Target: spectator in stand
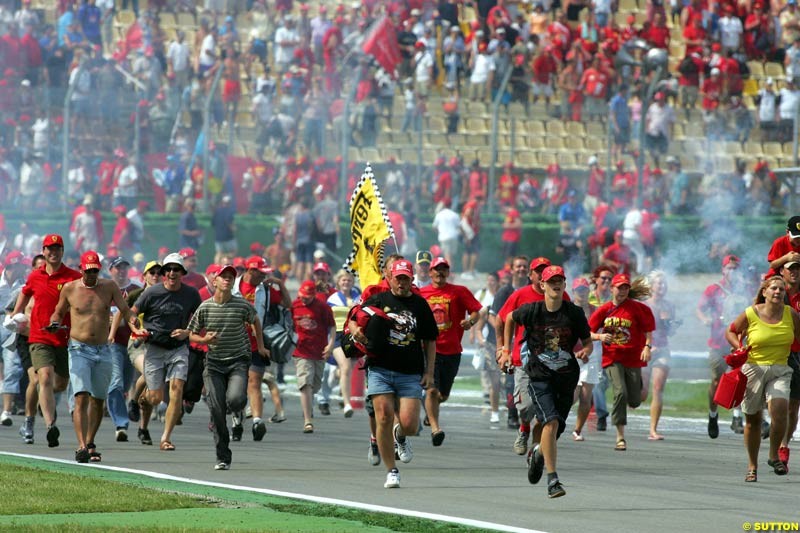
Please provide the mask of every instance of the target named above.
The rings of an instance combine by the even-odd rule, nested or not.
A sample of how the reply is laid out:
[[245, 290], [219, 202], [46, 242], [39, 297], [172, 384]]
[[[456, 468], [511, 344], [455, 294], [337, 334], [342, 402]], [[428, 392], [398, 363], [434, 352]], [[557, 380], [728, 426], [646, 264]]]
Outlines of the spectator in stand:
[[604, 191], [606, 184], [605, 172], [601, 167], [596, 155], [593, 155], [588, 158], [587, 164], [589, 168], [589, 176], [583, 204], [586, 213], [593, 213], [595, 209], [603, 199], [604, 195]]
[[681, 104], [684, 109], [685, 115], [687, 122], [690, 118], [691, 111], [695, 108], [699, 92], [700, 78], [700, 74], [705, 70], [705, 63], [697, 51], [687, 55], [680, 63], [678, 67], [678, 71], [680, 75], [678, 82], [680, 89]]
[[703, 98], [702, 106], [703, 110], [703, 120], [705, 128], [705, 133], [711, 138], [715, 139], [719, 138], [721, 121], [722, 119], [719, 107], [724, 88], [721, 72], [719, 68], [712, 68], [709, 77], [704, 80], [702, 85], [701, 94]]
[[692, 210], [692, 206], [690, 201], [691, 185], [688, 175], [682, 170], [680, 160], [674, 156], [669, 156], [666, 160], [667, 167], [670, 177], [669, 181], [671, 184], [670, 193], [669, 212], [674, 215], [691, 214]]
[[553, 55], [551, 46], [540, 46], [537, 50], [531, 65], [533, 81], [533, 103], [536, 104], [541, 95], [545, 101], [545, 109], [549, 114], [551, 97], [554, 95], [553, 88], [558, 70], [558, 65]]
[[126, 212], [134, 207], [138, 190], [138, 172], [135, 164], [135, 160], [132, 156], [127, 159], [127, 165], [119, 173], [112, 195], [112, 202], [114, 206], [121, 206], [125, 207]]
[[493, 57], [487, 52], [487, 44], [481, 41], [478, 46], [478, 53], [472, 56], [470, 63], [470, 68], [471, 72], [470, 77], [469, 96], [470, 100], [486, 101], [489, 90], [489, 82], [490, 74], [495, 71], [496, 67]]
[[184, 248], [179, 251], [179, 255], [183, 260], [183, 264], [185, 272], [182, 280], [183, 284], [193, 287], [199, 291], [206, 286], [206, 280], [204, 276], [197, 272], [198, 261], [196, 249], [191, 248]]
[[766, 79], [764, 86], [755, 97], [755, 101], [758, 106], [758, 122], [762, 137], [766, 141], [774, 141], [777, 136], [777, 112], [778, 96], [774, 89], [774, 81], [771, 77]]
[[131, 238], [131, 248], [136, 252], [142, 252], [142, 242], [144, 238], [144, 226], [142, 216], [150, 207], [149, 201], [139, 201], [134, 208], [127, 212], [126, 216], [130, 222]]
[[433, 229], [437, 231], [437, 239], [448, 266], [454, 259], [458, 251], [458, 245], [460, 234], [461, 219], [458, 213], [451, 208], [451, 200], [449, 197], [442, 200], [442, 209], [437, 212], [432, 222]]
[[[656, 13], [654, 16], [653, 23], [642, 36], [652, 47], [662, 49], [668, 49], [670, 42], [670, 31], [666, 24], [666, 19], [664, 13]], [[655, 0], [655, 1], [663, 3], [663, 0]]]
[[501, 240], [503, 244], [503, 258], [507, 260], [517, 255], [518, 246], [521, 239], [522, 231], [522, 220], [519, 211], [513, 207], [507, 207], [505, 213], [502, 225], [502, 229]]
[[224, 195], [221, 200], [220, 204], [214, 209], [211, 222], [215, 237], [215, 257], [214, 262], [218, 264], [222, 264], [221, 257], [227, 254], [235, 255], [237, 251], [237, 245], [235, 233], [235, 212], [230, 195]]
[[724, 15], [720, 18], [719, 23], [720, 42], [724, 53], [731, 51], [738, 51], [742, 43], [742, 37], [744, 30], [741, 19], [735, 15], [733, 5], [727, 4], [724, 8]]
[[284, 15], [283, 24], [275, 31], [274, 44], [274, 58], [275, 64], [278, 68], [278, 74], [281, 76], [287, 72], [294, 56], [294, 51], [300, 44], [300, 37], [296, 27], [294, 17], [290, 14]]
[[[693, 16], [690, 23], [688, 25], [684, 25], [683, 35], [685, 43], [687, 56], [696, 53], [702, 53], [704, 44], [707, 38], [707, 33], [702, 24], [703, 22], [702, 15], [698, 16]], [[684, 9], [684, 14], [690, 9], [691, 8]]]
[[645, 118], [645, 127], [646, 145], [656, 166], [659, 166], [659, 158], [667, 153], [672, 132], [676, 119], [673, 108], [666, 102], [666, 98], [664, 93], [660, 91], [654, 95], [654, 102], [648, 109]]
[[434, 169], [432, 177], [433, 193], [432, 199], [436, 212], [440, 211], [444, 206], [445, 199], [452, 200], [452, 190], [453, 182], [452, 175], [449, 168], [447, 167], [445, 158], [440, 156], [434, 161]]
[[509, 162], [505, 165], [503, 174], [499, 177], [495, 194], [496, 199], [499, 207], [513, 207], [517, 205], [517, 198], [520, 181], [518, 176], [513, 171], [513, 164]]
[[580, 86], [586, 105], [587, 119], [603, 119], [606, 115], [606, 96], [610, 81], [607, 72], [603, 68], [599, 57], [596, 56], [592, 59], [591, 66], [584, 71], [581, 77]]
[[609, 114], [610, 120], [613, 130], [614, 144], [612, 153], [612, 157], [617, 159], [621, 158], [627, 147], [630, 141], [631, 131], [631, 112], [627, 102], [628, 88], [625, 84], [619, 86], [617, 94], [611, 100], [609, 104], [610, 111]]
[[791, 77], [786, 77], [785, 86], [779, 91], [780, 99], [778, 107], [779, 124], [778, 137], [779, 142], [788, 142], [792, 139], [794, 122], [798, 105], [800, 102], [800, 92]]
[[187, 198], [184, 202], [184, 211], [181, 215], [178, 228], [179, 236], [179, 248], [191, 248], [196, 249], [200, 248], [201, 243], [202, 231], [199, 226], [194, 213], [195, 209], [195, 200], [191, 198]]
[[480, 215], [481, 207], [481, 202], [477, 200], [470, 200], [465, 203], [462, 209], [461, 220], [461, 227], [464, 250], [462, 261], [463, 271], [462, 278], [467, 279], [474, 279], [476, 274], [476, 266], [480, 245], [479, 235], [481, 227]]
[[113, 208], [113, 212], [117, 217], [117, 221], [115, 225], [111, 242], [119, 255], [131, 256], [133, 252], [131, 238], [131, 224], [126, 215], [128, 210], [124, 206], [120, 205]]
[[787, 49], [792, 46], [795, 41], [800, 37], [800, 12], [797, 8], [797, 0], [787, 0], [784, 8], [779, 17], [781, 38], [783, 47]]
[[433, 56], [429, 52], [424, 41], [420, 40], [415, 45], [416, 52], [413, 58], [415, 89], [416, 93], [424, 97], [428, 96], [433, 80], [433, 73], [434, 61]]
[[583, 92], [580, 90], [581, 84], [581, 77], [580, 70], [577, 63], [577, 59], [573, 57], [566, 60], [566, 65], [561, 71], [558, 77], [558, 86], [561, 91], [562, 96], [561, 115], [562, 120], [582, 121]]
[[602, 263], [614, 268], [617, 273], [629, 275], [631, 273], [634, 259], [631, 249], [623, 243], [623, 233], [620, 229], [614, 232], [614, 241], [611, 245], [607, 247], [601, 258]]

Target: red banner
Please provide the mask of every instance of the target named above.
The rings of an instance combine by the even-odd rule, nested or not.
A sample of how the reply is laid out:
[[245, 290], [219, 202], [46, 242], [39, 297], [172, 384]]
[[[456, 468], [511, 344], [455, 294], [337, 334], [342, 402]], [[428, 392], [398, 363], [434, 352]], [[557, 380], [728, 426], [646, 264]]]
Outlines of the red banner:
[[384, 17], [379, 21], [375, 23], [369, 34], [364, 41], [362, 48], [365, 53], [373, 56], [385, 71], [396, 78], [396, 68], [401, 63], [402, 59], [401, 53], [394, 26], [388, 17]]

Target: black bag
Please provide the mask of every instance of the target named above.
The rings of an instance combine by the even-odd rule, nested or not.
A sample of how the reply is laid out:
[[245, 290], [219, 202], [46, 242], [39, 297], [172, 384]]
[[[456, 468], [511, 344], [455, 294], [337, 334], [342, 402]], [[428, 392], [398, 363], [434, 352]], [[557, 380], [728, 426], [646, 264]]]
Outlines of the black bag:
[[267, 299], [263, 327], [264, 346], [270, 351], [270, 361], [280, 364], [288, 363], [296, 347], [298, 338], [294, 328], [293, 318], [290, 310], [278, 304], [274, 306], [270, 307], [270, 291], [269, 287], [265, 287], [267, 294]]
[[170, 350], [175, 349], [183, 345], [187, 344], [187, 340], [181, 340], [171, 337], [171, 332], [155, 331], [150, 331], [148, 337], [146, 338], [146, 342], [152, 344], [161, 348]]
[[189, 350], [187, 379], [183, 391], [183, 399], [188, 401], [195, 402], [200, 401], [204, 384], [203, 375], [205, 364], [205, 352], [191, 348]]
[[686, 56], [680, 63], [678, 67], [678, 71], [685, 76], [690, 76], [698, 73], [698, 68], [695, 62], [692, 57]]

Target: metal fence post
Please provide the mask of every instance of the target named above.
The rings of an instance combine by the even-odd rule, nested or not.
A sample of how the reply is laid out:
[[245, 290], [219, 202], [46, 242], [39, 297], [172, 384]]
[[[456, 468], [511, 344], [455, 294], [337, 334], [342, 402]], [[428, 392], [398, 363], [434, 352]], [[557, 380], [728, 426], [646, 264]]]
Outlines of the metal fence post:
[[493, 101], [492, 116], [491, 145], [491, 159], [489, 171], [489, 186], [487, 202], [487, 210], [490, 214], [494, 213], [494, 192], [496, 185], [496, 174], [495, 169], [497, 162], [497, 152], [498, 119], [499, 109], [513, 70], [512, 66], [509, 64]]
[[339, 186], [339, 199], [340, 205], [349, 205], [349, 198], [347, 198], [347, 170], [349, 161], [349, 148], [351, 132], [349, 118], [350, 120], [350, 108], [352, 101], [354, 101], [358, 86], [361, 80], [362, 72], [360, 64], [354, 77], [352, 84], [347, 93], [344, 104], [341, 127], [342, 133], [341, 143], [342, 147]]
[[[64, 100], [64, 105], [62, 139], [62, 191], [64, 200], [68, 197], [68, 179], [69, 159], [71, 110], [71, 99], [75, 90], [75, 86], [79, 83], [79, 79], [83, 71], [86, 59], [82, 57], [78, 66], [74, 84], [69, 82]], [[61, 203], [65, 210], [69, 208], [68, 203], [65, 201]]]
[[205, 102], [203, 113], [203, 198], [205, 209], [210, 209], [210, 200], [208, 188], [209, 172], [209, 161], [210, 123], [211, 107], [216, 93], [223, 69], [219, 64], [214, 78]]

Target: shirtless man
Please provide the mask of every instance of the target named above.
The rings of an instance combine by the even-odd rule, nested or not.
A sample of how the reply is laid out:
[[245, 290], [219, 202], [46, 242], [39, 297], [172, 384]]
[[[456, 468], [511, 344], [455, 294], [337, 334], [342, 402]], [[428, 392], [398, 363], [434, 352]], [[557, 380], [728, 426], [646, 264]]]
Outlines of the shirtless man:
[[[58, 302], [47, 327], [48, 331], [57, 331], [65, 314], [69, 311], [71, 320], [70, 339], [68, 345], [70, 377], [75, 397], [75, 408], [73, 414], [73, 423], [78, 443], [75, 459], [78, 463], [99, 462], [102, 458], [96, 451], [94, 440], [103, 417], [103, 404], [107, 396], [112, 373], [112, 355], [108, 344], [109, 330], [109, 316], [112, 303], [119, 309], [124, 320], [129, 323], [134, 318], [118, 286], [114, 281], [99, 278], [101, 264], [97, 253], [90, 250], [81, 255], [81, 278], [65, 284], [61, 291]], [[138, 332], [135, 326], [131, 325], [133, 331]]]

